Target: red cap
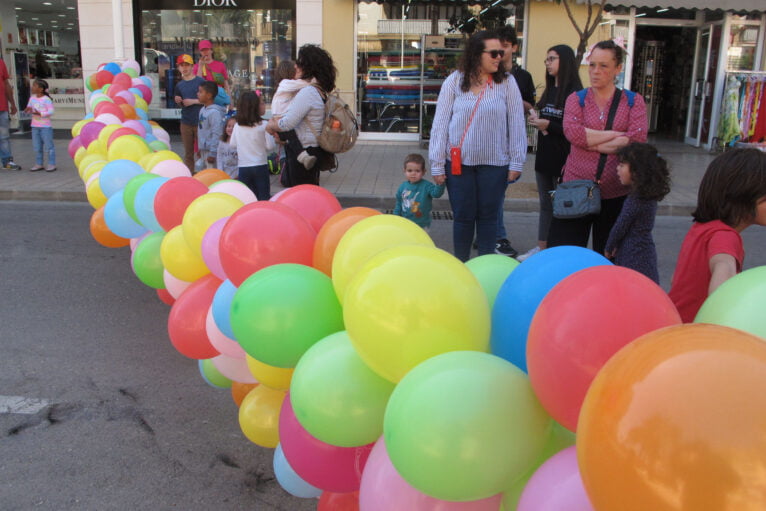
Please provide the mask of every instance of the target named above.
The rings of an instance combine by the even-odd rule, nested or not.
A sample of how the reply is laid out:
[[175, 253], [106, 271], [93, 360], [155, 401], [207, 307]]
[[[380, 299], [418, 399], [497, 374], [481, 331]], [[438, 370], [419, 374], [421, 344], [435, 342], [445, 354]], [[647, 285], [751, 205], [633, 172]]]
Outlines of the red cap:
[[192, 65], [194, 64], [193, 60], [191, 56], [187, 54], [183, 54], [178, 56], [176, 61], [177, 65], [182, 64], [187, 64]]

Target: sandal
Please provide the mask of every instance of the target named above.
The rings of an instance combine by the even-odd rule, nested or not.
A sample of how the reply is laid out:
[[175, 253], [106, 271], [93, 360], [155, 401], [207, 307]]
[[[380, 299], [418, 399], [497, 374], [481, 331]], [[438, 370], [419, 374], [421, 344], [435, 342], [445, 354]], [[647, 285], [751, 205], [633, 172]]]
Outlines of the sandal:
[[57, 167], [49, 165], [49, 166], [45, 168], [46, 172], [53, 172], [57, 170]]
[[32, 172], [40, 171], [44, 170], [44, 167], [41, 165], [36, 165], [30, 168], [31, 173]]

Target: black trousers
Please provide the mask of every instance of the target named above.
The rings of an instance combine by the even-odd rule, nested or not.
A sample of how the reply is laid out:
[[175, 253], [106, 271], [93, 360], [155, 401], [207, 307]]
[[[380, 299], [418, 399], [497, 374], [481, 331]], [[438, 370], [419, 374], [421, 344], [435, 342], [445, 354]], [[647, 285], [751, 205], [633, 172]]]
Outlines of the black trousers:
[[567, 245], [587, 247], [591, 233], [593, 238], [592, 244], [593, 250], [598, 253], [603, 254], [611, 230], [621, 211], [626, 196], [601, 200], [601, 213], [575, 219], [558, 219], [554, 217], [551, 221], [550, 229], [548, 235], [548, 247]]

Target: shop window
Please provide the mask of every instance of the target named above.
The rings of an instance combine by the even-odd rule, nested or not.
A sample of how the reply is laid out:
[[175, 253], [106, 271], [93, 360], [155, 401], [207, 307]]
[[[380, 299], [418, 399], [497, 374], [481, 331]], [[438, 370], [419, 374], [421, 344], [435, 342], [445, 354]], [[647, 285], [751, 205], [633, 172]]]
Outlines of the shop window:
[[265, 8], [246, 8], [245, 2], [238, 1], [239, 9], [199, 9], [191, 10], [169, 9], [144, 9], [140, 11], [141, 29], [142, 63], [146, 74], [154, 78], [155, 95], [150, 106], [150, 114], [154, 117], [173, 118], [178, 116], [178, 110], [173, 101], [173, 89], [180, 77], [175, 65], [176, 58], [182, 54], [190, 54], [196, 63], [199, 59], [198, 41], [206, 39], [213, 43], [213, 59], [225, 63], [229, 75], [231, 95], [234, 105], [243, 90], [260, 90], [265, 103], [269, 103], [275, 91], [274, 72], [280, 61], [293, 58], [295, 51], [295, 15], [294, 4], [277, 9]]
[[750, 71], [755, 69], [755, 59], [756, 49], [760, 31], [759, 25], [739, 25], [735, 24], [731, 26], [730, 37], [730, 43], [727, 55], [727, 70], [732, 71]]

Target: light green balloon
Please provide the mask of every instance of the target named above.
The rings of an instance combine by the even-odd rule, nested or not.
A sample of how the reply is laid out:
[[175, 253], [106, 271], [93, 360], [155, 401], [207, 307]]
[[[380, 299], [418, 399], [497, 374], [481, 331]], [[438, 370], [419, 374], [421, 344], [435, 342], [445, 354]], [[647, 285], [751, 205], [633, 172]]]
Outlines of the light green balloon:
[[763, 312], [763, 306], [766, 301], [766, 266], [759, 266], [745, 271], [727, 280], [712, 293], [705, 301], [695, 317], [694, 323], [709, 323], [736, 328], [766, 339], [766, 316]]
[[427, 360], [410, 371], [400, 382], [391, 396], [384, 419], [384, 437], [390, 458], [398, 473], [411, 485], [422, 492], [441, 500], [464, 501], [483, 499], [504, 491], [529, 470], [542, 453], [549, 437], [552, 420], [539, 403], [525, 374], [510, 363], [494, 355], [470, 351], [458, 351], [441, 354]]
[[134, 272], [141, 282], [150, 287], [156, 289], [166, 289], [163, 276], [164, 274], [164, 266], [161, 259], [160, 250], [165, 233], [153, 233], [141, 240], [136, 247], [132, 255], [132, 267]]
[[368, 444], [378, 439], [383, 432], [383, 419], [387, 403], [395, 385], [372, 371], [362, 360], [353, 347], [347, 333], [343, 331], [330, 335], [311, 347], [299, 361], [294, 373], [290, 387], [291, 400], [294, 412], [301, 425], [314, 437], [329, 444], [344, 447], [354, 447]]
[[520, 264], [516, 259], [498, 254], [488, 254], [471, 259], [465, 263], [468, 268], [478, 280], [487, 297], [491, 309], [494, 305], [496, 297], [502, 285], [515, 268]]
[[127, 182], [124, 188], [123, 201], [128, 215], [137, 223], [141, 224], [141, 222], [137, 216], [135, 210], [135, 197], [140, 187], [146, 182], [152, 179], [160, 177], [160, 176], [146, 172], [141, 174], [136, 175]]
[[308, 349], [317, 342], [330, 334], [344, 330], [342, 310], [337, 298], [330, 278], [319, 270], [299, 264], [278, 264], [264, 268], [247, 278], [237, 290], [232, 301], [230, 316], [231, 325], [236, 338], [244, 350], [252, 357], [268, 365], [284, 368], [293, 368]]
[[226, 389], [232, 387], [232, 381], [222, 375], [218, 369], [214, 365], [210, 359], [203, 359], [198, 362], [199, 369], [202, 377], [208, 384], [216, 388]]
[[124, 72], [130, 76], [132, 78], [136, 78], [139, 76], [138, 71], [132, 68], [127, 68], [122, 71]]
[[169, 149], [168, 145], [164, 142], [160, 140], [154, 140], [148, 144], [151, 149], [155, 151], [167, 150]]

